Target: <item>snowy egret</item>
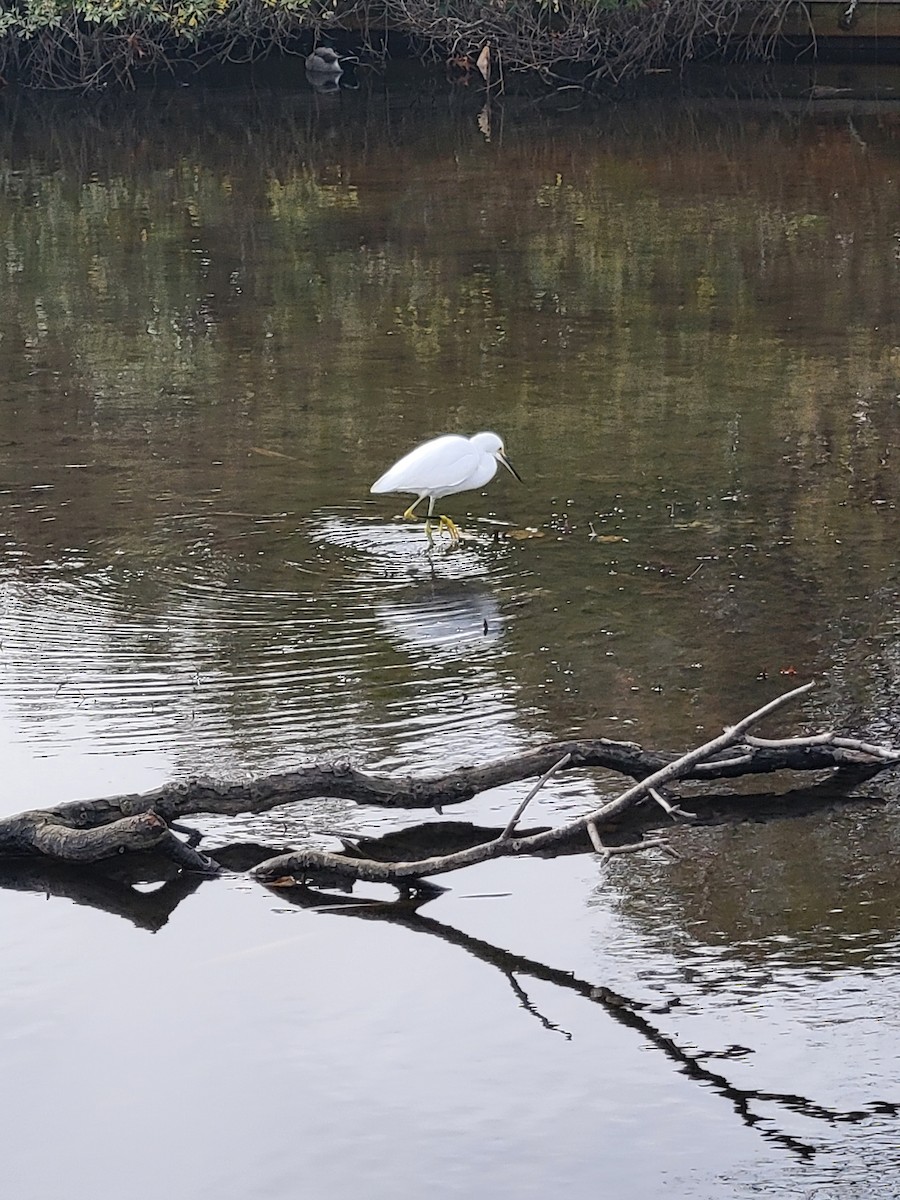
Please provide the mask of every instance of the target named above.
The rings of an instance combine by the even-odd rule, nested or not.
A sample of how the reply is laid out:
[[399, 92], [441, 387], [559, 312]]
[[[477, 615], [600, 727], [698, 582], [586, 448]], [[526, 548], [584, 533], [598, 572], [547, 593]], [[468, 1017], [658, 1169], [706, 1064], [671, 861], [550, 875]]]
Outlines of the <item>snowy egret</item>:
[[[521, 482], [521, 478], [506, 456], [501, 438], [493, 432], [481, 432], [470, 438], [456, 435], [444, 435], [423, 443], [399, 460], [372, 485], [371, 492], [379, 494], [396, 492], [416, 494], [417, 498], [402, 514], [408, 519], [414, 519], [416, 506], [428, 496], [429, 502], [425, 528], [429, 543], [433, 543], [431, 524], [435, 500], [453, 494], [482, 487], [492, 479], [500, 462]], [[459, 542], [459, 529], [450, 517], [441, 514], [438, 523], [447, 529], [453, 543]]]

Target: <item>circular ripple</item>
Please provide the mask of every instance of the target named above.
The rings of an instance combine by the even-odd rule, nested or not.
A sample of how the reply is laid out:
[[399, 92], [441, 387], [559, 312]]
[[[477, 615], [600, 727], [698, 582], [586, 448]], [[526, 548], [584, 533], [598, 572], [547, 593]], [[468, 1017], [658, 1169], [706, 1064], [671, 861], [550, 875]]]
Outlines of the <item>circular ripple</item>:
[[0, 577], [0, 605], [4, 629], [0, 676], [0, 698], [23, 738], [52, 753], [79, 741], [99, 753], [177, 747], [195, 762], [228, 747], [247, 765], [339, 752], [417, 766], [432, 745], [445, 763], [484, 755], [488, 735], [495, 753], [519, 744], [515, 682], [505, 648], [506, 619], [499, 596], [513, 587], [513, 565], [507, 553], [481, 538], [450, 553], [425, 554], [421, 527], [363, 520], [345, 511], [315, 514], [309, 533], [315, 557], [296, 561], [267, 547], [259, 563], [239, 561], [194, 537], [178, 546], [107, 549], [111, 562], [98, 568], [83, 554], [27, 568], [13, 562]]

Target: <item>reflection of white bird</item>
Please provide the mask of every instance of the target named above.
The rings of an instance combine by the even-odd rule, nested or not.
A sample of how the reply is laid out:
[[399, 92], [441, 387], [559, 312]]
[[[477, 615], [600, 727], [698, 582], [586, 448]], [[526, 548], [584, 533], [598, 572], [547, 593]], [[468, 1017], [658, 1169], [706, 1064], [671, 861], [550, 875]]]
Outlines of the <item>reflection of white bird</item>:
[[409, 648], [430, 655], [443, 651], [458, 661], [468, 655], [476, 662], [481, 658], [481, 648], [497, 643], [503, 636], [504, 620], [499, 605], [493, 596], [481, 590], [471, 590], [467, 585], [451, 581], [449, 586], [441, 587], [432, 583], [415, 591], [401, 599], [377, 604], [373, 612], [395, 640]]
[[306, 70], [316, 75], [331, 76], [339, 75], [343, 72], [338, 55], [330, 46], [319, 46], [305, 59]]
[[[417, 494], [417, 498], [402, 515], [411, 520], [418, 504], [428, 496], [429, 504], [425, 527], [429, 543], [433, 542], [431, 524], [435, 499], [468, 490], [480, 488], [492, 479], [500, 462], [521, 482], [521, 477], [506, 457], [502, 440], [496, 433], [482, 432], [470, 438], [456, 435], [444, 435], [420, 445], [397, 462], [372, 485], [371, 492], [380, 494], [396, 492]], [[447, 528], [453, 543], [459, 542], [459, 529], [450, 517], [441, 514], [439, 524]]]

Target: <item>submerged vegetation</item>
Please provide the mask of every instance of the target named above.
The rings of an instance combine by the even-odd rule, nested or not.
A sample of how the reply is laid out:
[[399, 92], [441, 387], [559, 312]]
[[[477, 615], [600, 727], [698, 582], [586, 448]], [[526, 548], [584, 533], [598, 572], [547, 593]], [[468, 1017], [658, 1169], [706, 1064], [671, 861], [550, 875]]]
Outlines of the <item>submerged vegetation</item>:
[[374, 58], [387, 54], [390, 37], [399, 38], [416, 54], [446, 61], [449, 69], [469, 73], [490, 46], [494, 82], [500, 87], [507, 74], [524, 71], [550, 84], [597, 88], [728, 46], [758, 56], [770, 53], [790, 0], [764, 0], [751, 6], [744, 0], [211, 0], [0, 0], [0, 67], [4, 80], [40, 88], [90, 88], [112, 83], [130, 86], [143, 74], [184, 65], [255, 61], [275, 52], [307, 50], [322, 38], [345, 40]]

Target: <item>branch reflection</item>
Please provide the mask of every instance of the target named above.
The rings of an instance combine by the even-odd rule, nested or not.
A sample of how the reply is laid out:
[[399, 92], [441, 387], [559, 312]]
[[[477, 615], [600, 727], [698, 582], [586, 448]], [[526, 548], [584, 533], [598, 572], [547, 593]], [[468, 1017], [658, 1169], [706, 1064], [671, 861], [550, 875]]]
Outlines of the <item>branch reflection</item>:
[[[414, 932], [434, 936], [502, 972], [522, 1005], [546, 1028], [570, 1039], [571, 1035], [539, 1013], [522, 988], [521, 977], [530, 978], [575, 993], [601, 1007], [611, 1019], [634, 1032], [660, 1052], [683, 1074], [725, 1099], [745, 1126], [756, 1129], [765, 1140], [805, 1160], [812, 1159], [821, 1147], [788, 1132], [757, 1109], [768, 1106], [833, 1127], [846, 1124], [860, 1124], [878, 1117], [900, 1114], [900, 1103], [880, 1101], [858, 1110], [844, 1111], [824, 1105], [798, 1094], [742, 1088], [705, 1064], [714, 1054], [687, 1050], [672, 1036], [662, 1031], [652, 1017], [667, 1012], [679, 1002], [674, 998], [661, 1010], [606, 987], [579, 978], [570, 972], [509, 951], [423, 915], [422, 908], [442, 890], [430, 884], [418, 886], [392, 902], [367, 899], [332, 890], [323, 882], [320, 888], [308, 885], [271, 889], [282, 899], [300, 907], [326, 914], [389, 922]], [[733, 1046], [715, 1055], [719, 1060], [745, 1057], [751, 1051], [747, 1047]]]

